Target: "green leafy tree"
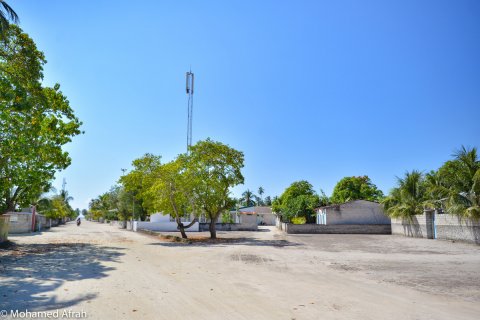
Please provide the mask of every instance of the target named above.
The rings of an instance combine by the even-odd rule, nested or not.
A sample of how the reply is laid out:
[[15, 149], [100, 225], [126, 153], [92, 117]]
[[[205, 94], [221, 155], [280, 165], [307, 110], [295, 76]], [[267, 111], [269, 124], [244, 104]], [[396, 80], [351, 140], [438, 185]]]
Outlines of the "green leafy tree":
[[59, 195], [55, 195], [50, 198], [49, 205], [46, 210], [42, 211], [42, 212], [47, 218], [54, 219], [63, 219], [63, 218], [72, 216], [72, 212], [74, 211], [67, 207], [67, 206], [63, 198]]
[[383, 197], [383, 193], [373, 184], [368, 176], [360, 176], [356, 177], [355, 176], [351, 177], [346, 177], [342, 179], [337, 183], [335, 187], [331, 198], [331, 202], [338, 204], [344, 203], [348, 201], [357, 200], [380, 201]]
[[[183, 239], [188, 237], [185, 231], [197, 221], [195, 211], [195, 180], [192, 175], [192, 171], [188, 170], [189, 158], [187, 155], [179, 155], [175, 160], [160, 166], [155, 173], [155, 181], [151, 189], [151, 193], [156, 210], [170, 214], [175, 220]], [[188, 225], [184, 225], [180, 218], [185, 217], [189, 217], [192, 212], [195, 217]]]
[[111, 209], [117, 210], [117, 218], [121, 221], [127, 221], [133, 219], [138, 220], [136, 219], [145, 220], [146, 213], [142, 205], [141, 201], [137, 199], [135, 192], [128, 191], [124, 186], [116, 186], [117, 189], [114, 202], [111, 207]]
[[7, 3], [6, 1], [2, 0], [0, 0], [0, 39], [3, 39], [11, 21], [14, 23], [18, 23], [19, 21], [18, 15], [16, 13]]
[[110, 207], [110, 210], [116, 210], [117, 214], [117, 218], [121, 221], [127, 221], [133, 218], [135, 201], [133, 193], [126, 191], [124, 187], [120, 186], [115, 186], [116, 189], [114, 201]]
[[154, 155], [147, 152], [145, 155], [137, 159], [132, 162], [133, 169], [127, 174], [122, 176], [119, 181], [125, 188], [126, 191], [135, 195], [135, 198], [139, 200], [142, 211], [145, 215], [149, 212], [155, 211], [154, 204], [155, 197], [151, 195], [153, 194], [151, 189], [157, 178], [157, 173], [161, 165], [161, 156]]
[[309, 223], [315, 221], [315, 213], [314, 209], [320, 204], [320, 200], [318, 194], [314, 191], [313, 187], [309, 182], [302, 180], [293, 183], [284, 191], [280, 197], [274, 199], [272, 206], [272, 210], [281, 216], [282, 221], [289, 222], [295, 217], [297, 218], [301, 217], [305, 218], [305, 221]]
[[101, 218], [108, 220], [118, 220], [118, 201], [119, 187], [114, 185], [109, 191], [104, 193], [96, 198], [91, 200], [89, 204], [90, 211], [92, 215], [93, 219], [97, 220]]
[[89, 216], [94, 220], [98, 220], [103, 217], [103, 213], [101, 209], [101, 205], [99, 197], [94, 199], [90, 200], [89, 205], [89, 210], [88, 208], [89, 214]]
[[418, 171], [414, 170], [410, 172], [406, 172], [403, 178], [397, 178], [397, 187], [393, 188], [388, 196], [382, 200], [382, 204], [383, 204], [387, 214], [391, 217], [411, 218], [412, 216], [423, 213], [424, 209], [429, 208], [429, 204], [430, 202], [428, 198], [427, 185], [424, 175]]
[[223, 214], [222, 212], [222, 216], [221, 219], [222, 223], [229, 224], [234, 223], [234, 219], [230, 213], [228, 212], [224, 212]]
[[43, 78], [43, 66], [46, 62], [43, 53], [37, 50], [35, 43], [15, 25], [11, 25], [6, 31], [3, 44], [0, 48], [0, 214], [14, 210], [17, 204], [35, 200], [39, 196], [38, 192], [46, 187], [54, 177], [55, 172], [67, 168], [71, 162], [70, 155], [61, 148], [70, 141], [73, 137], [81, 133], [80, 129], [81, 123], [75, 115], [66, 98], [62, 93], [58, 84], [51, 88], [42, 86], [41, 82]]
[[82, 209], [81, 212], [84, 217], [88, 220], [92, 220], [93, 218], [92, 213], [87, 209]]
[[118, 185], [113, 185], [110, 190], [99, 197], [100, 203], [99, 209], [101, 212], [101, 216], [109, 220], [115, 220], [126, 221], [135, 218], [135, 219], [141, 217], [143, 213], [140, 202], [135, 198], [135, 194], [125, 189], [124, 186]]
[[322, 189], [320, 189], [319, 202], [319, 206], [327, 206], [331, 204], [331, 200], [330, 199], [325, 193]]
[[188, 165], [189, 175], [194, 181], [196, 207], [203, 211], [210, 220], [210, 225], [209, 227], [212, 240], [216, 238], [216, 233], [215, 224], [219, 216], [226, 210], [234, 206], [234, 202], [230, 195], [230, 188], [235, 186], [244, 182], [244, 178], [241, 171], [244, 165], [244, 154], [224, 144], [207, 139], [199, 142], [190, 148], [189, 161]]

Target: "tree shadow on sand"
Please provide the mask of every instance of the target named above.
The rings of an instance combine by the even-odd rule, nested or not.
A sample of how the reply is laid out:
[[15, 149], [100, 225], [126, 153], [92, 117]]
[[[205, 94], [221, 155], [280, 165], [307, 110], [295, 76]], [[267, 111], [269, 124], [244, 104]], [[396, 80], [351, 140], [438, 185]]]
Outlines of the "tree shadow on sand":
[[67, 308], [83, 301], [93, 299], [98, 295], [94, 292], [90, 292], [72, 299], [68, 299], [60, 295], [53, 295], [50, 293], [69, 281], [78, 281], [88, 279], [99, 279], [107, 276], [107, 272], [116, 268], [103, 266], [101, 262], [119, 262], [119, 257], [124, 254], [119, 251], [123, 248], [105, 247], [82, 243], [59, 243], [57, 244], [37, 244], [19, 245], [11, 244], [8, 248], [0, 249], [0, 309], [11, 310], [18, 310], [41, 311]]
[[151, 243], [148, 245], [156, 245], [168, 247], [222, 247], [234, 245], [258, 246], [283, 247], [302, 246], [302, 244], [282, 239], [272, 240], [257, 239], [253, 238], [245, 237], [239, 237], [237, 238], [219, 238], [215, 239], [203, 238], [200, 239], [196, 238], [187, 239], [187, 241], [183, 242], [172, 241], [166, 242], [159, 242]]

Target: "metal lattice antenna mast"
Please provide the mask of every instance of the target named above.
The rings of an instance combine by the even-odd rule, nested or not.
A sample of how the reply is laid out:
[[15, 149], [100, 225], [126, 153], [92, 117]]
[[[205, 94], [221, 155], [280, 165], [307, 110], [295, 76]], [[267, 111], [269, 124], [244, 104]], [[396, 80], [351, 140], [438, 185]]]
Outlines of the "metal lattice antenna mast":
[[190, 71], [186, 73], [186, 93], [188, 96], [188, 113], [187, 134], [187, 152], [192, 143], [192, 131], [193, 109], [193, 104], [194, 82], [194, 74]]

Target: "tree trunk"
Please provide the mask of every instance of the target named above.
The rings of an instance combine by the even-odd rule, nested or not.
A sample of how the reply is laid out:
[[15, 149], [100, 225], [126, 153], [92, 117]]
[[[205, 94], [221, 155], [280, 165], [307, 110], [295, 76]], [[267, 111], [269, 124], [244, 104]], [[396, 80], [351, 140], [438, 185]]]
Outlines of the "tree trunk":
[[183, 239], [187, 239], [188, 238], [184, 228], [183, 223], [179, 223], [181, 224], [178, 224], [177, 228], [179, 229]]
[[182, 238], [186, 239], [188, 238], [186, 233], [185, 231], [185, 227], [181, 221], [181, 220], [177, 215], [176, 219], [177, 225], [177, 229], [180, 231]]
[[177, 230], [178, 228], [180, 232], [183, 239], [187, 239], [188, 238], [186, 232], [185, 233], [185, 228], [183, 224], [179, 215], [179, 212], [177, 208], [176, 204], [171, 193], [170, 194], [170, 201], [174, 210], [175, 215], [175, 219], [177, 223]]
[[211, 219], [209, 229], [209, 230], [211, 234], [211, 239], [216, 239], [216, 219], [212, 218]]
[[186, 234], [185, 229], [187, 229], [189, 228], [196, 223], [197, 219], [196, 218], [191, 222], [187, 225], [185, 226], [181, 221], [180, 223], [180, 218], [178, 218], [176, 219], [177, 223], [177, 229], [181, 232], [182, 238], [186, 239], [188, 238]]

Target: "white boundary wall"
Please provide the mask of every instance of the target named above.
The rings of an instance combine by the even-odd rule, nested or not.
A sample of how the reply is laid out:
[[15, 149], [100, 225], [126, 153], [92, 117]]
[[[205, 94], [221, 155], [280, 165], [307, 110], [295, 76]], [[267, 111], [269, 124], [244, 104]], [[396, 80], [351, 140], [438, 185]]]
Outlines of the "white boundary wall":
[[[143, 229], [153, 231], [176, 232], [180, 231], [177, 228], [177, 223], [175, 222], [152, 222], [134, 221], [133, 224], [133, 231], [138, 231], [136, 230]], [[199, 223], [197, 222], [190, 227], [191, 228], [185, 229], [185, 231], [190, 232], [198, 232], [199, 230]], [[191, 222], [184, 222], [184, 225], [187, 225]]]

